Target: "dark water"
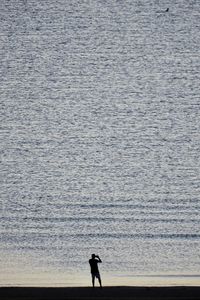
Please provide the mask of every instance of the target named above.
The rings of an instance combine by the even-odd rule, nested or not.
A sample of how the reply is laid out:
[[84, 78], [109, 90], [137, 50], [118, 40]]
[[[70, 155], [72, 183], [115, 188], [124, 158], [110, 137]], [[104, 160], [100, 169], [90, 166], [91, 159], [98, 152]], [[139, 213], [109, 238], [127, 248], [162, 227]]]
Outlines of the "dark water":
[[199, 95], [200, 3], [194, 0], [172, 1], [100, 1], [12, 0], [1, 0], [0, 9], [1, 146], [1, 199], [0, 228], [1, 233], [0, 262], [2, 273], [0, 284], [24, 284], [28, 280], [33, 284], [47, 283], [44, 273], [58, 275], [50, 280], [52, 284], [59, 283], [68, 284], [67, 275], [72, 274], [70, 285], [77, 281], [78, 275], [88, 273], [88, 259], [92, 252], [99, 254], [104, 262], [101, 269], [108, 276], [107, 283], [112, 276], [127, 278], [136, 275], [144, 276], [172, 276], [174, 284], [179, 276], [191, 277], [200, 275], [199, 251], [200, 245], [200, 192], [199, 159], [200, 148]]

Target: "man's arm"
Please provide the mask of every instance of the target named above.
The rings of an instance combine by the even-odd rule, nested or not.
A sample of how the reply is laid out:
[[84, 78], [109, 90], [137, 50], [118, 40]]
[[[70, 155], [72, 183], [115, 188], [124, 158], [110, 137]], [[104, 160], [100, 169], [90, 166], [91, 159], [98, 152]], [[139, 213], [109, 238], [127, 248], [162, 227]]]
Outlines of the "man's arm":
[[99, 263], [102, 263], [102, 261], [99, 256], [96, 256], [96, 258], [97, 258]]

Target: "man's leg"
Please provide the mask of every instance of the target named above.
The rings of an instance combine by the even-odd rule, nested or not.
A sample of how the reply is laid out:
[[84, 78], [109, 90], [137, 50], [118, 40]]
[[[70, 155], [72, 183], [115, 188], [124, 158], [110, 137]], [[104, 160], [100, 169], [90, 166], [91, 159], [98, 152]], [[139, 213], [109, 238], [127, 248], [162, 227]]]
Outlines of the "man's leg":
[[102, 287], [101, 278], [99, 278], [99, 282], [101, 289]]
[[95, 276], [96, 275], [92, 274], [92, 282], [93, 288], [95, 285]]
[[102, 284], [100, 274], [98, 274], [98, 280], [101, 288], [102, 288]]

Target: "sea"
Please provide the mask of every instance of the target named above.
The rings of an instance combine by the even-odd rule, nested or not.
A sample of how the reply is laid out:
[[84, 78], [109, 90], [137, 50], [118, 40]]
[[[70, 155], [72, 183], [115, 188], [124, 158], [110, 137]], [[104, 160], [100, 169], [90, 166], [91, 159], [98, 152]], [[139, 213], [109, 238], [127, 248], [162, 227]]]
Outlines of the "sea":
[[88, 261], [93, 253], [99, 255], [103, 263], [99, 265], [103, 285], [200, 285], [200, 78], [200, 2], [195, 0], [0, 0], [0, 102], [1, 106], [0, 145], [1, 160], [0, 211], [0, 286], [91, 286], [91, 279]]

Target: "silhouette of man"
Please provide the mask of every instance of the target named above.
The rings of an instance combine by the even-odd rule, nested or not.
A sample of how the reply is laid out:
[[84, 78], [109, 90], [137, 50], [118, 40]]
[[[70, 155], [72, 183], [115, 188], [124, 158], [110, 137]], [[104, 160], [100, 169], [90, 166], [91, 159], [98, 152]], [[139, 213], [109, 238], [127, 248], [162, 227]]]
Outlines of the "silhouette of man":
[[91, 257], [93, 258], [89, 259], [89, 263], [91, 268], [92, 284], [94, 288], [95, 284], [95, 276], [98, 279], [101, 289], [102, 287], [101, 279], [98, 267], [98, 263], [102, 263], [102, 262], [99, 256], [94, 254], [91, 255]]

